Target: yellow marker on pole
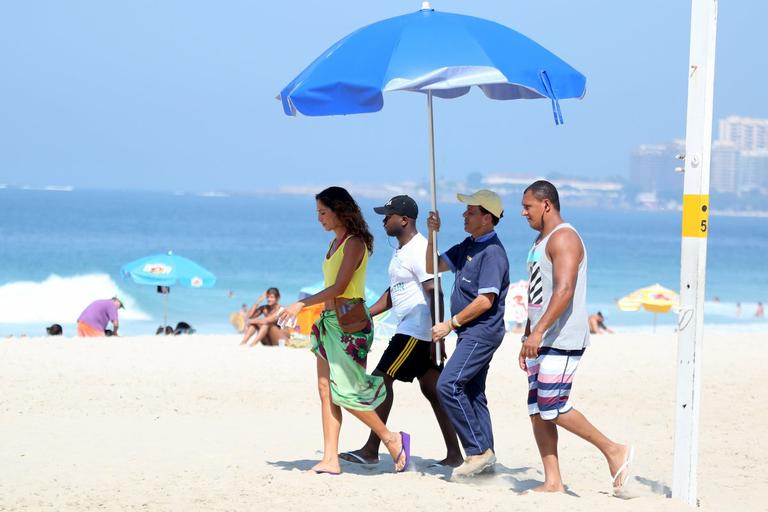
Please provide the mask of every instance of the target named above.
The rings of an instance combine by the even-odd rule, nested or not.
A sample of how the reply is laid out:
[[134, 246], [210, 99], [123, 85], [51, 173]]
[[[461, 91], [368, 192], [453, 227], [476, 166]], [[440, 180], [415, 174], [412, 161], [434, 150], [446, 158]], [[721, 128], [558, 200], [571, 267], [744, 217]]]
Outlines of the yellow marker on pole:
[[709, 212], [709, 195], [685, 194], [683, 198], [682, 233], [683, 237], [705, 238], [708, 236], [709, 226], [708, 220]]

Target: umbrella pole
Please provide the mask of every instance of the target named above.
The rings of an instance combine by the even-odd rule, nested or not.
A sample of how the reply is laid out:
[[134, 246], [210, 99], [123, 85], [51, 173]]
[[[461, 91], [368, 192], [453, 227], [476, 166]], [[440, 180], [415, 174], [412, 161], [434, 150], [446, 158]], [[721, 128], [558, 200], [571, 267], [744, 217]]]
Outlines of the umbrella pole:
[[[432, 211], [437, 212], [436, 175], [435, 152], [434, 133], [433, 110], [432, 92], [430, 89], [427, 93], [428, 127], [429, 137], [429, 151], [431, 187], [431, 201]], [[434, 286], [433, 288], [434, 298], [433, 302], [435, 323], [440, 320], [439, 312], [440, 310], [440, 289], [441, 285], [439, 280], [438, 259], [437, 232], [433, 230], [432, 237], [432, 256], [434, 275]], [[438, 366], [441, 360], [440, 344], [435, 345], [435, 356]]]
[[164, 296], [164, 310], [163, 325], [164, 329], [168, 324], [167, 325], [168, 305], [168, 297], [169, 293], [165, 293]]

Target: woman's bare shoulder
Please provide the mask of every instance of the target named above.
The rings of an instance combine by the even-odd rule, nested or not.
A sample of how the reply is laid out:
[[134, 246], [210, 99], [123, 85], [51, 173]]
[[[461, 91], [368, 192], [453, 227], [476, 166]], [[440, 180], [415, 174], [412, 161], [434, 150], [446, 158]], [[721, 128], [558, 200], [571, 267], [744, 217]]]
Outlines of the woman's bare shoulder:
[[349, 249], [362, 251], [365, 247], [365, 244], [361, 237], [356, 235], [352, 235], [346, 240], [345, 247], [348, 251]]

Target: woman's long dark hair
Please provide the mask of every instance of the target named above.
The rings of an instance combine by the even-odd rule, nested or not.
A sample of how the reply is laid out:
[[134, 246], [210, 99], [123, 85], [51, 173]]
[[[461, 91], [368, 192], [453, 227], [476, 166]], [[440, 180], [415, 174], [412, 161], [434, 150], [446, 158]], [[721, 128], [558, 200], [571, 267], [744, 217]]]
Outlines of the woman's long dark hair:
[[336, 186], [332, 186], [317, 194], [315, 198], [329, 208], [338, 217], [345, 227], [349, 236], [357, 236], [361, 238], [365, 244], [369, 253], [373, 253], [373, 237], [358, 205], [346, 189]]

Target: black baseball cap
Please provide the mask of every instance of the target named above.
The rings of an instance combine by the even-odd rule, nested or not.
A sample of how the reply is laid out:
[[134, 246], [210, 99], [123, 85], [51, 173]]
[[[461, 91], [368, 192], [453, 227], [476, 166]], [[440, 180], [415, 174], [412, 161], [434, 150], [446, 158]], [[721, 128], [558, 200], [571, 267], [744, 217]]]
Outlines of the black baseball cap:
[[389, 215], [394, 214], [407, 217], [414, 219], [418, 218], [418, 207], [416, 202], [410, 197], [406, 195], [399, 195], [390, 199], [384, 206], [377, 207], [373, 208], [375, 212], [382, 215]]

